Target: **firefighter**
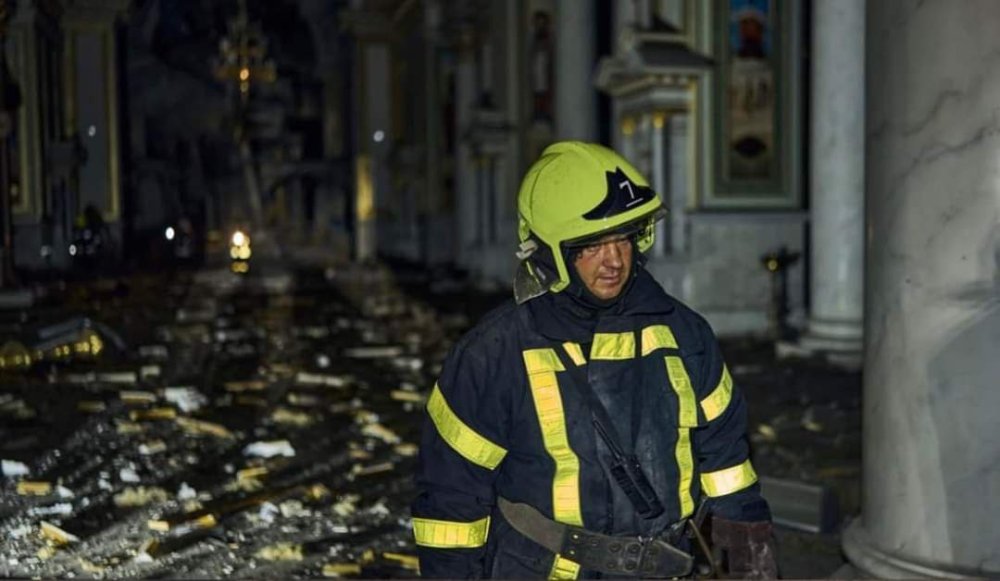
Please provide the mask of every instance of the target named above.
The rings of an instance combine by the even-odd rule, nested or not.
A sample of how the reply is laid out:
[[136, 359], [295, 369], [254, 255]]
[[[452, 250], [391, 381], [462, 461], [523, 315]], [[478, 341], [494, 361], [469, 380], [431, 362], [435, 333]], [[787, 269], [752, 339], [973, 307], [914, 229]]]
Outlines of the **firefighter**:
[[776, 573], [769, 511], [748, 456], [745, 402], [727, 370], [711, 328], [702, 317], [666, 293], [644, 268], [644, 254], [653, 246], [655, 223], [667, 213], [656, 194], [632, 165], [601, 145], [569, 141], [551, 144], [526, 174], [518, 193], [520, 261], [515, 277], [514, 300], [490, 313], [452, 348], [428, 400], [417, 475], [418, 496], [411, 507], [422, 575], [432, 577], [560, 578], [613, 577], [680, 577], [692, 574], [693, 527], [687, 524], [697, 514], [709, 514], [716, 550], [729, 556], [728, 574], [741, 577], [774, 577]]

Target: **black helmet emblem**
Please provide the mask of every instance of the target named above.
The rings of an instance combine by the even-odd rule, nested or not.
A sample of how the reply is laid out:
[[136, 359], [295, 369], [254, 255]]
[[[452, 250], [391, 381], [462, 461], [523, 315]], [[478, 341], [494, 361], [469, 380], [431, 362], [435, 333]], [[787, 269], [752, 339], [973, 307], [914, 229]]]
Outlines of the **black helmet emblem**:
[[605, 219], [626, 212], [655, 198], [655, 193], [651, 188], [637, 185], [617, 166], [615, 172], [606, 172], [607, 184], [607, 192], [605, 198], [595, 207], [583, 215], [583, 219], [592, 220]]

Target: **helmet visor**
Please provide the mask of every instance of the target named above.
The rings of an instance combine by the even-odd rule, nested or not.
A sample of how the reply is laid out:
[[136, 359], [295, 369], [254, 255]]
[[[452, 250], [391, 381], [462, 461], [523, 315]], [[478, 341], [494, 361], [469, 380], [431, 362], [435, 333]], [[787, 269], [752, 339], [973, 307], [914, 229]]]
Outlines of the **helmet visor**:
[[652, 212], [620, 226], [596, 233], [563, 242], [562, 247], [568, 251], [577, 251], [585, 248], [602, 245], [616, 240], [629, 239], [637, 243], [646, 238], [652, 239], [656, 223], [667, 215], [667, 211], [662, 205]]

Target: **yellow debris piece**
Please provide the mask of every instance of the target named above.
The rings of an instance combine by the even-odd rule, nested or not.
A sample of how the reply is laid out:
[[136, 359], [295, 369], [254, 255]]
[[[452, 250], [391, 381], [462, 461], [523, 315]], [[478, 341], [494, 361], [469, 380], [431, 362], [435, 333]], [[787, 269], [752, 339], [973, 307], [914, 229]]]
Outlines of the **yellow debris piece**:
[[291, 366], [287, 364], [277, 363], [270, 363], [269, 366], [270, 371], [276, 374], [281, 375], [292, 375], [295, 373], [295, 369]]
[[113, 496], [114, 504], [119, 507], [135, 507], [144, 506], [151, 503], [166, 502], [169, 497], [168, 493], [163, 489], [158, 487], [147, 487], [140, 486], [136, 487], [127, 487], [121, 492]]
[[186, 512], [193, 512], [201, 510], [204, 507], [201, 501], [197, 499], [189, 499], [191, 500], [184, 501], [182, 505], [182, 509]]
[[171, 407], [159, 407], [146, 410], [132, 410], [129, 415], [131, 420], [135, 421], [152, 420], [165, 420], [174, 419], [177, 417], [177, 413], [175, 409]]
[[52, 491], [52, 483], [45, 481], [20, 481], [17, 485], [17, 494], [24, 496], [41, 496], [50, 494]]
[[360, 496], [355, 494], [346, 494], [337, 502], [333, 505], [332, 509], [334, 513], [342, 517], [347, 517], [355, 513], [357, 509], [356, 506], [357, 501], [360, 500]]
[[424, 395], [418, 392], [397, 389], [392, 391], [390, 394], [392, 399], [399, 401], [418, 403], [424, 403], [426, 399]]
[[256, 492], [262, 490], [265, 486], [262, 481], [256, 478], [244, 478], [246, 479], [232, 481], [225, 486], [225, 490], [229, 492], [241, 491], [249, 493]]
[[271, 419], [278, 424], [291, 425], [298, 427], [305, 427], [310, 425], [314, 422], [312, 418], [309, 414], [302, 412], [294, 411], [284, 407], [279, 407], [271, 414]]
[[757, 429], [757, 433], [761, 435], [765, 440], [772, 442], [777, 440], [777, 434], [773, 427], [767, 424], [762, 423], [758, 425]]
[[372, 457], [371, 453], [363, 449], [357, 448], [349, 450], [349, 458], [356, 460], [366, 460]]
[[398, 562], [403, 568], [414, 571], [419, 571], [419, 561], [417, 556], [398, 553], [384, 552], [382, 555], [385, 559]]
[[256, 556], [267, 561], [300, 561], [303, 559], [302, 546], [298, 544], [288, 543], [277, 543], [277, 544], [265, 547], [257, 551]]
[[40, 523], [40, 529], [43, 537], [57, 546], [62, 546], [70, 543], [79, 541], [79, 538], [53, 524], [43, 520]]
[[146, 404], [153, 403], [158, 400], [156, 394], [148, 391], [126, 390], [120, 392], [120, 399], [127, 404]]
[[377, 464], [366, 466], [362, 466], [358, 464], [353, 465], [351, 473], [356, 476], [364, 476], [384, 472], [390, 471], [394, 469], [394, 464], [391, 462], [383, 462]]
[[243, 381], [235, 381], [224, 383], [224, 390], [231, 392], [261, 391], [267, 388], [267, 383], [262, 380], [247, 380]]
[[165, 451], [168, 449], [166, 442], [160, 439], [154, 439], [140, 444], [139, 449], [140, 453], [146, 455], [151, 455], [160, 453]]
[[178, 425], [188, 433], [201, 435], [202, 434], [211, 435], [222, 438], [230, 438], [234, 436], [228, 429], [221, 425], [201, 420], [179, 416], [174, 420]]
[[99, 575], [103, 574], [106, 569], [106, 567], [93, 563], [81, 557], [78, 560], [80, 566], [82, 570], [90, 574]]
[[77, 409], [82, 412], [89, 413], [98, 413], [106, 410], [106, 405], [104, 401], [90, 400], [83, 400], [77, 403]]
[[364, 426], [361, 431], [363, 435], [380, 439], [389, 444], [395, 444], [400, 442], [400, 437], [392, 430], [378, 423], [369, 423]]
[[320, 500], [329, 497], [332, 493], [324, 484], [314, 484], [307, 489], [306, 497], [312, 500]]
[[217, 525], [217, 521], [216, 517], [212, 514], [206, 514], [194, 520], [193, 523], [195, 525], [199, 528], [209, 528], [213, 527]]
[[321, 403], [321, 399], [313, 395], [294, 392], [292, 392], [287, 395], [287, 400], [291, 405], [302, 406], [315, 406]]
[[416, 444], [404, 442], [399, 444], [394, 447], [394, 451], [400, 455], [406, 457], [411, 457], [417, 455], [419, 448]]
[[119, 420], [116, 420], [116, 430], [118, 434], [123, 435], [137, 434], [145, 431], [145, 427], [138, 423]]
[[[217, 519], [213, 514], [209, 513], [192, 520], [178, 522], [173, 526], [188, 525], [200, 529], [211, 528], [217, 525]], [[147, 527], [151, 530], [159, 532], [168, 532], [171, 527], [170, 522], [165, 520], [148, 520]]]
[[361, 566], [356, 563], [331, 563], [323, 566], [322, 573], [325, 577], [340, 577], [343, 575], [357, 575], [361, 573]]
[[237, 480], [241, 482], [250, 479], [258, 479], [268, 474], [268, 468], [264, 466], [259, 466], [242, 469], [237, 472]]

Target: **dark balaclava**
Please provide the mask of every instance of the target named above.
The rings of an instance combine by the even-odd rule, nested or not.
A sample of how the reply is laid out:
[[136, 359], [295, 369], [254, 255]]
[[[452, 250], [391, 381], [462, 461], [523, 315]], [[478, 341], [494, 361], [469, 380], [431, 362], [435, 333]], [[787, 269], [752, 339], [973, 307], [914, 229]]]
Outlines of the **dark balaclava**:
[[[619, 294], [614, 298], [605, 300], [593, 295], [579, 276], [574, 263], [579, 250], [569, 249], [560, 249], [571, 280], [569, 285], [559, 293], [548, 292], [528, 303], [530, 309], [539, 317], [560, 328], [574, 330], [571, 334], [575, 335], [585, 342], [594, 332], [598, 319], [603, 315], [619, 312], [624, 305], [625, 298], [633, 287], [640, 268], [645, 264], [645, 257], [632, 241], [632, 262], [629, 277]], [[531, 258], [534, 271], [546, 286], [549, 282], [558, 278], [553, 258], [548, 245], [540, 245], [539, 250]]]

